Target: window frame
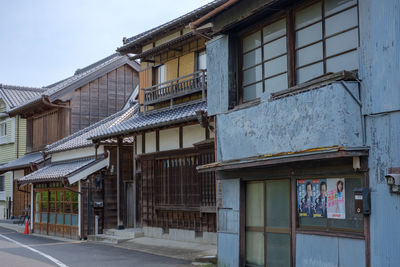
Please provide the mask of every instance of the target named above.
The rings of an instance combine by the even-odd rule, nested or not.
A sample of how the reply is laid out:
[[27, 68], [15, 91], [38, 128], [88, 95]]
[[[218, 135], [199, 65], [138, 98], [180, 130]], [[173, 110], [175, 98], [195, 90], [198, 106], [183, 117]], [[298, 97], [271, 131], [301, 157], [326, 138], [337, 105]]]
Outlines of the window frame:
[[[323, 73], [322, 75], [300, 83], [302, 84], [329, 74], [326, 70], [326, 64], [327, 60], [340, 56], [344, 54], [359, 50], [360, 44], [359, 2], [359, 0], [356, 0], [356, 3], [325, 16], [325, 9], [324, 4], [326, 0], [314, 0], [306, 3], [294, 5], [286, 10], [273, 14], [266, 19], [257, 23], [252, 26], [239, 31], [237, 35], [237, 44], [238, 65], [236, 70], [238, 74], [238, 101], [239, 105], [251, 102], [260, 98], [258, 97], [244, 102], [243, 69], [243, 56], [250, 51], [243, 52], [243, 42], [244, 38], [260, 30], [261, 38], [263, 35], [263, 28], [276, 22], [282, 19], [286, 19], [286, 45], [287, 69], [288, 89], [299, 84], [297, 82], [297, 70], [318, 63], [317, 61], [298, 67], [296, 65], [296, 54], [297, 50], [314, 45], [321, 42], [323, 49], [323, 57], [318, 62], [323, 62]], [[357, 25], [335, 33], [325, 37], [325, 20], [353, 8], [356, 8], [357, 14]], [[333, 37], [338, 36], [344, 33], [349, 32], [356, 29], [358, 33], [357, 47], [327, 56], [326, 55], [326, 40]], [[319, 2], [321, 2], [321, 19], [311, 23], [296, 30], [295, 25], [295, 14], [299, 11]], [[322, 23], [322, 38], [319, 40], [300, 47], [296, 48], [296, 32], [316, 24], [318, 23]], [[261, 58], [262, 72], [262, 93], [265, 93], [266, 89], [264, 83], [266, 79], [281, 75], [286, 72], [279, 73], [270, 77], [264, 78], [264, 63], [268, 61], [264, 61], [263, 48], [264, 44], [262, 41], [261, 46]], [[258, 83], [259, 81], [245, 85], [247, 86]], [[258, 48], [258, 47], [251, 50], [252, 51]], [[273, 58], [275, 58], [282, 56], [281, 55]], [[282, 36], [276, 39], [282, 38]]]

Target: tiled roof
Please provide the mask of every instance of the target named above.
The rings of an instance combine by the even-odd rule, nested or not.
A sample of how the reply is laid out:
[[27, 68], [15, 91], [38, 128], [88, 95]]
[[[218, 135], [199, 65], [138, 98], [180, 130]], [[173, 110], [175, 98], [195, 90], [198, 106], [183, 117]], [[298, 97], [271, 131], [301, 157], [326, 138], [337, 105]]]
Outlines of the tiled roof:
[[19, 179], [18, 180], [19, 183], [39, 182], [54, 181], [60, 180], [69, 176], [83, 168], [88, 166], [89, 164], [93, 164], [101, 159], [96, 160], [93, 156], [88, 158], [83, 158], [79, 159], [60, 162], [52, 163], [42, 168]]
[[[102, 132], [111, 127], [129, 119], [138, 109], [138, 104], [136, 104], [131, 107], [122, 110], [108, 117], [77, 132], [50, 145], [46, 146], [45, 153], [52, 153], [90, 146], [93, 144], [91, 140], [87, 140], [90, 136], [95, 135]], [[133, 141], [128, 139], [123, 142], [128, 142]], [[112, 142], [109, 139], [108, 142]]]
[[14, 108], [27, 102], [33, 98], [35, 98], [41, 95], [45, 90], [45, 88], [38, 88], [28, 87], [18, 86], [6, 85], [0, 84], [0, 94], [2, 98], [8, 107], [10, 109]]
[[156, 27], [144, 32], [132, 37], [124, 39], [124, 45], [116, 50], [121, 51], [127, 48], [134, 45], [153, 37], [155, 35], [159, 34], [164, 33], [175, 28], [185, 26], [189, 23], [197, 19], [219, 6], [228, 0], [215, 0], [205, 5], [177, 18], [166, 23]]
[[0, 166], [0, 173], [2, 173], [13, 170], [22, 169], [30, 166], [30, 163], [40, 163], [43, 161], [43, 157], [41, 152], [37, 152], [33, 153], [27, 154], [17, 159], [6, 164]]
[[99, 131], [95, 134], [92, 135], [88, 138], [97, 140], [108, 138], [113, 136], [127, 134], [151, 128], [159, 127], [167, 125], [172, 125], [178, 123], [197, 119], [196, 118], [196, 111], [201, 111], [199, 110], [207, 111], [207, 103], [204, 101], [201, 102], [193, 103], [166, 109], [143, 113], [137, 113], [129, 119], [121, 123], [109, 128]]
[[116, 53], [103, 59], [84, 68], [77, 70], [74, 75], [61, 81], [55, 83], [46, 87], [46, 90], [42, 92], [43, 93], [31, 98], [30, 97], [29, 101], [24, 102], [23, 105], [17, 106], [14, 110], [21, 108], [39, 100], [43, 96], [48, 96], [52, 102], [54, 101], [59, 93], [63, 90], [69, 88], [76, 89], [83, 85], [116, 68], [125, 64], [128, 64], [138, 71], [140, 70], [139, 64], [135, 62], [130, 60], [127, 56], [123, 56], [118, 53]]

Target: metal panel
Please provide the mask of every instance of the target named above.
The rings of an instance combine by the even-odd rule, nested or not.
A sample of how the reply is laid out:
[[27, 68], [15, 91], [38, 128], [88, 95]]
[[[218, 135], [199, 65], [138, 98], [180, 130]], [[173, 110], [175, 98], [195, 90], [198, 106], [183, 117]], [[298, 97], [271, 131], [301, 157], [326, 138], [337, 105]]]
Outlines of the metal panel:
[[296, 267], [334, 267], [338, 266], [338, 238], [334, 237], [326, 237], [322, 236], [312, 235], [296, 234]]
[[224, 267], [227, 266], [239, 266], [239, 235], [237, 234], [218, 233], [218, 266]]

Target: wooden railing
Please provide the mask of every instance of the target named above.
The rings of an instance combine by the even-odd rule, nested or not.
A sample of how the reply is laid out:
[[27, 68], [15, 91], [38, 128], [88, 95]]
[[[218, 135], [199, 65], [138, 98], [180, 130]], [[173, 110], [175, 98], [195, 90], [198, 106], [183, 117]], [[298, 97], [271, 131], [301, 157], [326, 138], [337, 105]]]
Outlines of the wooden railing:
[[144, 100], [143, 104], [145, 106], [169, 100], [172, 107], [173, 103], [173, 99], [198, 92], [202, 92], [202, 99], [205, 100], [206, 82], [206, 70], [201, 70], [191, 74], [179, 77], [175, 79], [152, 86], [147, 88], [143, 88], [144, 94]]

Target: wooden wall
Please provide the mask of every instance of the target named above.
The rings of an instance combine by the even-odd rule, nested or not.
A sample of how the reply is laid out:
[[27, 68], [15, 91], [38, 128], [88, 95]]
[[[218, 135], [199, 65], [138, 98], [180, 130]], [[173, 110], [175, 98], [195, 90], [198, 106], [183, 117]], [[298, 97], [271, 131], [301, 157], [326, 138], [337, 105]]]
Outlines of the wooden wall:
[[70, 119], [70, 110], [66, 108], [57, 108], [59, 109], [54, 109], [48, 112], [44, 113], [28, 118], [27, 123], [27, 141], [26, 139], [27, 152], [37, 151], [41, 150], [48, 144], [50, 144], [67, 136], [70, 134], [70, 127], [69, 123]]
[[116, 69], [80, 88], [76, 90], [71, 101], [72, 115], [71, 121], [72, 123], [72, 133], [73, 133], [90, 125], [111, 115], [120, 110], [124, 105], [132, 92], [138, 84], [139, 80], [137, 72], [128, 65], [124, 65]]

